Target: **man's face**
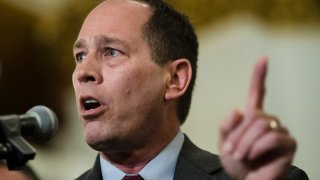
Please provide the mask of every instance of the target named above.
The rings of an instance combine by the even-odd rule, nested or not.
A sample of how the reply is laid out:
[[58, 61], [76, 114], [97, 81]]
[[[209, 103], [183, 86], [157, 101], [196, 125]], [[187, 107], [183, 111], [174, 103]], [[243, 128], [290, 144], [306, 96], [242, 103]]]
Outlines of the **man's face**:
[[104, 2], [90, 13], [84, 22], [74, 47], [74, 54], [77, 62], [73, 75], [73, 81], [78, 109], [84, 129], [85, 138], [88, 144], [93, 148], [99, 151], [118, 151], [136, 146], [143, 146], [143, 142], [152, 137], [161, 123], [163, 116], [164, 95], [166, 86], [166, 73], [165, 68], [159, 66], [152, 61], [149, 45], [144, 41], [142, 33], [142, 27], [151, 15], [151, 11], [149, 7], [140, 3], [128, 0], [112, 0]]

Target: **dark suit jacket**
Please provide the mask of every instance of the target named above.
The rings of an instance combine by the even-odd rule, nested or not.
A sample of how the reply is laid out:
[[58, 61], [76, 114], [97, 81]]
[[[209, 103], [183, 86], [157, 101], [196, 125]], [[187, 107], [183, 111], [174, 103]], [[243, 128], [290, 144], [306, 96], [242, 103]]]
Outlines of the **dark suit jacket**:
[[[219, 156], [210, 153], [199, 148], [191, 142], [189, 138], [185, 135], [185, 140], [178, 158], [174, 178], [174, 180], [227, 180], [231, 179], [224, 170], [219, 159]], [[98, 156], [93, 167], [75, 180], [102, 180], [101, 170], [100, 167], [99, 156]], [[296, 167], [292, 166], [291, 167], [288, 173], [287, 179], [292, 180], [308, 180], [308, 178], [304, 171]]]

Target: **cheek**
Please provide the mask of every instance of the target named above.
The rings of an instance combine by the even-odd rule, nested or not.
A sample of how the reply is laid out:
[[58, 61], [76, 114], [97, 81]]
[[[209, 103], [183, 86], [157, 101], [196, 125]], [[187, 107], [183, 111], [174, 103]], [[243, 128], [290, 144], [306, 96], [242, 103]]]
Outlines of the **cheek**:
[[113, 73], [117, 75], [116, 76], [110, 77], [108, 79], [109, 85], [106, 85], [113, 89], [113, 93], [118, 94], [118, 96], [122, 97], [123, 96], [129, 96], [133, 94], [138, 91], [139, 91], [139, 88], [143, 88], [144, 84], [143, 83], [144, 80], [142, 79], [144, 78], [141, 72], [138, 72], [133, 70], [131, 70], [126, 71]]
[[146, 86], [141, 78], [139, 74], [131, 73], [131, 75], [126, 77], [122, 76], [122, 78], [118, 79], [114, 79], [111, 81], [112, 85], [108, 87], [113, 89], [111, 91], [112, 100], [114, 103], [114, 108], [115, 113], [119, 116], [123, 116], [125, 114], [130, 115], [128, 114], [134, 113], [141, 104], [142, 103], [142, 99], [145, 98], [144, 92], [147, 87], [144, 86]]
[[[160, 78], [161, 77], [157, 77], [153, 76], [149, 73], [144, 73], [146, 74], [137, 74], [133, 76], [127, 78], [126, 88], [124, 92], [127, 97], [128, 101], [130, 98], [137, 108], [139, 105], [143, 106], [147, 106], [154, 101], [159, 101], [157, 100], [162, 99], [161, 97], [163, 93], [162, 82]], [[147, 107], [142, 107], [145, 108]]]
[[152, 86], [149, 79], [148, 80], [147, 75], [144, 75], [140, 73], [133, 73], [132, 76], [127, 77], [125, 81], [124, 89], [123, 89], [126, 96], [127, 96], [139, 97], [140, 94], [143, 94]]
[[132, 67], [114, 71], [110, 75], [110, 71], [104, 76], [106, 82], [105, 86], [110, 90], [110, 95], [112, 96], [112, 100], [115, 104], [116, 111], [132, 111], [143, 108], [148, 108], [147, 105], [153, 102], [149, 101], [158, 101], [163, 98], [159, 97], [162, 96], [164, 91], [165, 84], [160, 70], [153, 67], [147, 67], [138, 66]]

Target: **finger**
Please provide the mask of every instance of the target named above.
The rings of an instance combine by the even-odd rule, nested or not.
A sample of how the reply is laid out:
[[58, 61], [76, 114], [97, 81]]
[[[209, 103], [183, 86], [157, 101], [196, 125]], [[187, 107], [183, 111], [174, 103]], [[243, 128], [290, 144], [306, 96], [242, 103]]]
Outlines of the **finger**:
[[241, 113], [240, 112], [236, 110], [231, 113], [229, 117], [224, 120], [220, 125], [220, 138], [219, 147], [222, 152], [222, 153], [226, 153], [230, 151], [232, 147], [229, 145], [225, 145], [225, 140], [228, 139], [229, 134], [241, 124], [243, 118]]
[[226, 136], [239, 125], [242, 119], [242, 115], [239, 111], [235, 110], [229, 116], [229, 117], [224, 120], [220, 125], [220, 137], [223, 139], [221, 140], [225, 139]]
[[253, 160], [262, 158], [263, 160], [262, 156], [269, 157], [267, 156], [272, 157], [281, 155], [286, 154], [294, 154], [296, 147], [296, 142], [288, 133], [287, 129], [286, 129], [282, 127], [276, 131], [270, 131], [261, 137], [253, 144], [248, 156], [249, 160]]
[[233, 152], [233, 157], [238, 160], [242, 160], [245, 159], [255, 141], [259, 138], [270, 129], [269, 124], [269, 122], [264, 119], [258, 119], [254, 121], [253, 122], [247, 129], [240, 140], [239, 141], [239, 142], [234, 153]]
[[[258, 179], [262, 179], [261, 176], [262, 173], [263, 173], [263, 178], [264, 179], [268, 180], [279, 179], [279, 180], [286, 179], [288, 170], [290, 166], [292, 157], [288, 156], [283, 156], [275, 159], [267, 159], [266, 158], [265, 162], [260, 161], [252, 163], [249, 166], [253, 169], [255, 169], [255, 173], [251, 175], [246, 179], [251, 179], [255, 180]], [[268, 163], [268, 160], [270, 161], [272, 160], [272, 163]], [[269, 172], [270, 173], [265, 173], [262, 172]], [[264, 168], [259, 168], [262, 167]]]
[[256, 110], [254, 111], [241, 116], [241, 123], [238, 124], [237, 127], [233, 128], [228, 134], [225, 138], [222, 149], [222, 152], [229, 154], [232, 154], [237, 146], [244, 133], [245, 133], [247, 129], [257, 118], [258, 117], [260, 117], [261, 112]]
[[[246, 120], [251, 122], [245, 130], [239, 141], [237, 145], [236, 150], [233, 154], [233, 157], [238, 160], [243, 159], [247, 156], [247, 154], [251, 148], [252, 144], [261, 136], [269, 131], [274, 130], [279, 130], [280, 126], [278, 125], [280, 124], [278, 119], [274, 116], [266, 114], [260, 111], [256, 111], [256, 113], [252, 120]], [[278, 122], [275, 124], [279, 126], [274, 125], [275, 122]]]
[[[264, 179], [284, 179], [289, 166], [292, 162], [292, 158], [293, 158], [296, 147], [296, 141], [290, 136], [286, 128], [281, 127], [280, 129], [270, 131], [266, 134], [260, 137], [258, 141], [252, 147], [251, 151], [248, 156], [248, 162], [252, 169], [259, 171], [263, 169], [264, 172], [271, 172], [265, 174]], [[250, 179], [259, 179], [259, 177], [253, 177]]]
[[267, 70], [267, 57], [261, 57], [256, 64], [254, 68], [253, 75], [252, 74], [251, 84], [250, 84], [248, 97], [246, 109], [247, 111], [251, 111], [255, 109], [262, 109], [263, 107], [263, 102], [265, 90], [265, 81]]

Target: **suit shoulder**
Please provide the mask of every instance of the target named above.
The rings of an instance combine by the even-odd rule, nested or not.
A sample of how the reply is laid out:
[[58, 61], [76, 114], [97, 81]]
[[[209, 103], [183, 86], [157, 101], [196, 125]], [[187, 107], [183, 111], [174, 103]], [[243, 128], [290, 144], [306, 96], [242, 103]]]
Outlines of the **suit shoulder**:
[[295, 166], [291, 166], [288, 172], [287, 179], [290, 180], [309, 180], [309, 179], [306, 173], [301, 169]]
[[219, 156], [215, 154], [213, 154], [200, 148], [191, 142], [189, 138], [186, 136], [185, 135], [185, 140], [182, 148], [180, 154], [180, 156], [184, 157], [184, 158], [192, 163], [196, 166], [204, 168], [207, 171], [211, 171], [214, 169], [218, 169], [222, 168], [221, 162]]
[[177, 161], [175, 177], [174, 179], [210, 179], [213, 177], [216, 179], [226, 179], [227, 174], [224, 171], [222, 166], [218, 155], [209, 152], [201, 149], [192, 143], [189, 138], [185, 135], [185, 139]]

